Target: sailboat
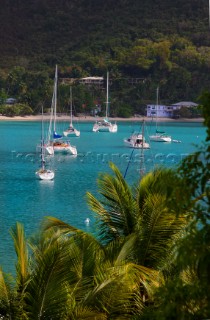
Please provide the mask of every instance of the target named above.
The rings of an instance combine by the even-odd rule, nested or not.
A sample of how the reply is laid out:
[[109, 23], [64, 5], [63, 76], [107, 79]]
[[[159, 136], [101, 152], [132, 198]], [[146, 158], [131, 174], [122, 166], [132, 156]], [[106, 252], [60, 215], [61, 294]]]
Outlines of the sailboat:
[[41, 180], [53, 180], [55, 175], [54, 171], [46, 168], [45, 153], [44, 134], [43, 117], [43, 105], [42, 108], [42, 120], [41, 137], [41, 145], [40, 149], [41, 157], [41, 167], [40, 169], [36, 171], [36, 176]]
[[[46, 148], [47, 152], [51, 155], [55, 153], [66, 153], [74, 155], [77, 155], [77, 151], [76, 147], [71, 145], [69, 141], [61, 140], [63, 137], [62, 135], [57, 133], [56, 130], [56, 125], [57, 99], [57, 88], [58, 74], [57, 65], [56, 65], [53, 95], [52, 100], [51, 113], [49, 129], [48, 134], [48, 143], [46, 144]], [[52, 130], [52, 125], [53, 127], [53, 133]]]
[[145, 137], [145, 133], [144, 135], [145, 129], [145, 119], [144, 121], [143, 119], [142, 128], [141, 132], [133, 132], [133, 134], [128, 138], [124, 139], [124, 141], [125, 145], [131, 148], [138, 149], [149, 149], [150, 147], [149, 143], [146, 142]]
[[159, 88], [157, 88], [157, 94], [156, 111], [156, 129], [155, 134], [150, 136], [150, 141], [159, 142], [171, 142], [172, 140], [171, 136], [165, 135], [167, 134], [163, 131], [158, 130], [158, 124], [157, 117], [159, 102], [158, 103], [159, 95]]
[[[132, 150], [126, 169], [125, 173], [124, 174], [124, 178], [126, 177], [129, 167], [132, 162], [132, 157], [135, 150], [135, 149], [139, 149], [140, 151], [140, 155], [139, 162], [140, 166], [138, 170], [140, 171], [140, 177], [141, 179], [144, 175], [146, 171], [145, 163], [144, 150], [145, 149], [150, 149], [150, 145], [145, 140], [145, 120], [143, 120], [141, 129], [141, 133], [137, 132], [138, 133], [134, 134], [129, 138], [123, 141], [132, 149]], [[135, 137], [135, 138], [132, 137], [136, 136]]]
[[116, 123], [112, 124], [109, 120], [108, 118], [109, 108], [109, 103], [110, 105], [109, 98], [109, 72], [107, 72], [107, 92], [106, 109], [106, 113], [105, 118], [101, 121], [96, 121], [96, 122], [93, 127], [93, 132], [109, 132], [113, 133], [117, 132], [118, 128], [118, 127]]
[[65, 137], [72, 136], [74, 136], [79, 137], [80, 135], [80, 131], [75, 128], [74, 128], [73, 124], [72, 109], [72, 89], [70, 86], [70, 122], [69, 126], [63, 133]]

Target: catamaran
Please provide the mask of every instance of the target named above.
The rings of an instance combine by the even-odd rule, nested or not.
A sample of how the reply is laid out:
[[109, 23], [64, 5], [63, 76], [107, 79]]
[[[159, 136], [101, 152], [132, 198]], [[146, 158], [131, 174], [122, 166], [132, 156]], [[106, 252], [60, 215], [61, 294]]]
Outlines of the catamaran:
[[166, 131], [162, 131], [158, 129], [158, 119], [157, 121], [158, 116], [157, 115], [158, 115], [159, 97], [159, 89], [157, 86], [157, 95], [155, 96], [157, 96], [156, 100], [157, 98], [156, 104], [156, 129], [155, 134], [150, 136], [150, 141], [159, 142], [171, 142], [172, 140], [171, 136], [168, 135], [164, 132]]
[[80, 135], [80, 131], [76, 129], [73, 125], [73, 121], [72, 108], [72, 89], [70, 86], [70, 122], [69, 126], [63, 133], [65, 137], [72, 136], [74, 136], [79, 137]]
[[[58, 74], [57, 65], [56, 65], [53, 95], [52, 100], [51, 113], [49, 129], [48, 134], [48, 141], [46, 145], [46, 151], [51, 155], [55, 153], [66, 153], [74, 155], [77, 155], [77, 151], [76, 146], [72, 146], [69, 141], [64, 140], [60, 140], [64, 137], [62, 135], [56, 132], [56, 125], [57, 99], [57, 88]], [[52, 130], [52, 125], [53, 127], [53, 133]]]
[[109, 132], [113, 133], [117, 132], [118, 128], [118, 127], [116, 123], [112, 124], [109, 120], [108, 118], [109, 108], [109, 103], [110, 105], [109, 98], [109, 72], [107, 72], [107, 92], [106, 109], [106, 113], [105, 118], [101, 121], [96, 121], [96, 122], [93, 127], [93, 132]]

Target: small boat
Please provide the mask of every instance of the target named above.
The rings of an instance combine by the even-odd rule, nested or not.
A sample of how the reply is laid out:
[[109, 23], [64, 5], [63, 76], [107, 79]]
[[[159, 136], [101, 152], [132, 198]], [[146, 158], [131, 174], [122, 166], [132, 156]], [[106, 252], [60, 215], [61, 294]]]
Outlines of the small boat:
[[45, 153], [44, 135], [43, 118], [43, 106], [42, 109], [42, 126], [41, 133], [42, 131], [41, 138], [41, 146], [40, 150], [41, 156], [41, 168], [35, 172], [36, 176], [41, 180], [53, 180], [55, 175], [54, 171], [46, 168]]
[[171, 137], [165, 134], [165, 132], [161, 132], [157, 130], [156, 129], [156, 133], [155, 134], [150, 136], [150, 141], [159, 142], [170, 142], [172, 141]]
[[105, 118], [101, 121], [96, 121], [96, 122], [93, 127], [92, 131], [95, 132], [107, 132], [116, 133], [118, 129], [118, 127], [116, 123], [112, 124], [109, 120], [108, 118], [109, 108], [109, 76], [109, 72], [107, 72], [107, 93], [106, 110], [106, 114]]
[[117, 123], [113, 124], [106, 118], [105, 118], [101, 121], [96, 121], [96, 122], [93, 127], [93, 132], [109, 132], [113, 133], [117, 132]]
[[143, 119], [142, 130], [141, 132], [135, 132], [128, 138], [124, 139], [124, 141], [125, 145], [131, 148], [138, 149], [150, 149], [150, 147], [149, 143], [147, 143], [145, 139], [144, 134], [145, 121]]
[[[72, 146], [69, 141], [64, 140], [60, 140], [64, 137], [62, 135], [57, 133], [56, 130], [56, 121], [57, 97], [57, 81], [58, 77], [57, 64], [56, 66], [54, 84], [54, 88], [52, 101], [51, 112], [50, 122], [48, 134], [48, 141], [45, 147], [48, 154], [52, 155], [55, 153], [66, 153], [74, 155], [77, 155], [77, 150], [76, 146]], [[52, 131], [52, 124], [53, 126], [53, 134]]]
[[41, 180], [53, 180], [54, 178], [54, 171], [48, 169], [43, 168], [39, 169], [36, 173], [37, 177]]
[[70, 122], [69, 126], [63, 133], [65, 137], [72, 136], [74, 136], [79, 137], [80, 135], [80, 131], [75, 128], [74, 128], [73, 124], [72, 109], [72, 89], [70, 86]]
[[171, 136], [167, 135], [164, 131], [160, 131], [158, 128], [158, 124], [157, 117], [159, 101], [158, 102], [159, 98], [159, 88], [157, 88], [157, 94], [156, 111], [156, 129], [155, 134], [150, 136], [150, 141], [157, 142], [171, 142], [172, 140]]
[[142, 135], [143, 134], [141, 134], [134, 132], [129, 138], [125, 139], [124, 138], [124, 143], [129, 147], [138, 149], [142, 148], [147, 149], [151, 148], [150, 147], [149, 143], [146, 142]]

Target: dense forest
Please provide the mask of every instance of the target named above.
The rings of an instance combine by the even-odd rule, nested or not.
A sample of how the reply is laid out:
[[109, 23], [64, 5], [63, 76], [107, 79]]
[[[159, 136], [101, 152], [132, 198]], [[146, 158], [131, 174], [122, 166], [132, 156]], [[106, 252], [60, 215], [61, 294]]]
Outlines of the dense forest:
[[[145, 104], [155, 100], [155, 88], [160, 85], [160, 98], [162, 103], [175, 103], [179, 101], [195, 101], [204, 89], [210, 87], [210, 40], [208, 14], [208, 3], [204, 0], [146, 0], [139, 1], [123, 0], [114, 1], [52, 0], [30, 0], [26, 1], [12, 0], [1, 0], [0, 21], [1, 25], [0, 32], [0, 75], [1, 97], [10, 96], [18, 98], [20, 103], [26, 103], [35, 113], [39, 108], [40, 102], [49, 107], [55, 63], [59, 65], [59, 78], [74, 78], [78, 79], [85, 76], [105, 76], [108, 69], [112, 83], [111, 87], [112, 115], [128, 115], [134, 113], [143, 113]], [[90, 91], [77, 84], [75, 90], [75, 102], [78, 111], [82, 112], [82, 105], [87, 105], [87, 112], [91, 111], [96, 100], [104, 101], [104, 92], [94, 88]], [[64, 95], [62, 103], [67, 104], [68, 98], [68, 88], [59, 88]], [[131, 85], [129, 79], [140, 79], [135, 85]]]

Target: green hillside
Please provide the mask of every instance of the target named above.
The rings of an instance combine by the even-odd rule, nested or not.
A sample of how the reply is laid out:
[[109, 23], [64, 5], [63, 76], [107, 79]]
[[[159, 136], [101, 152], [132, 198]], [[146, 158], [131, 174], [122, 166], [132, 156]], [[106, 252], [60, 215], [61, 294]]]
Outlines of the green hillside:
[[[210, 69], [210, 39], [208, 15], [208, 4], [206, 0], [160, 0], [119, 0], [113, 1], [91, 0], [87, 1], [81, 0], [60, 0], [30, 0], [26, 1], [14, 0], [1, 0], [0, 21], [1, 25], [0, 32], [0, 56], [1, 82], [8, 81], [7, 76], [14, 66], [21, 66], [27, 73], [46, 72], [52, 79], [55, 63], [59, 65], [59, 76], [77, 78], [90, 75], [104, 76], [108, 68], [113, 81], [113, 92], [120, 90], [124, 93], [123, 103], [126, 105], [129, 95], [141, 97], [135, 100], [135, 105], [143, 101], [154, 99], [155, 86], [161, 85], [161, 96], [164, 101], [174, 102], [178, 100], [195, 100], [202, 90], [210, 87], [209, 73]], [[145, 78], [144, 84], [125, 90], [126, 86], [123, 81], [128, 78]], [[115, 97], [119, 100], [117, 92]]]

